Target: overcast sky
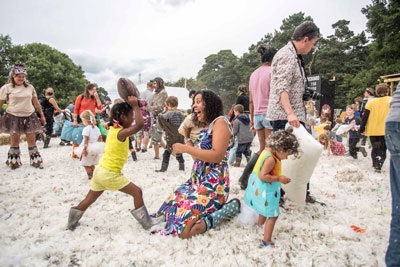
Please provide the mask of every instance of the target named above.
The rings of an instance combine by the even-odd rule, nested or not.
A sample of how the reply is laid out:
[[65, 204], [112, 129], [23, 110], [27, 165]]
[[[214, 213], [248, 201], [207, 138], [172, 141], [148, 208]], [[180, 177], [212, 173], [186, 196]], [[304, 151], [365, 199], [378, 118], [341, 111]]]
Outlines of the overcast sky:
[[12, 1], [1, 1], [0, 34], [11, 36], [13, 44], [22, 44], [38, 42], [47, 44], [70, 56], [75, 63], [82, 66], [88, 79], [109, 90], [115, 90], [118, 77], [128, 77], [137, 83], [140, 72], [143, 83], [158, 75], [168, 81], [175, 81], [182, 77], [196, 77], [204, 62], [204, 58], [223, 49], [231, 49], [238, 57], [247, 51], [249, 46], [280, 27], [282, 20], [290, 15], [301, 11], [312, 17], [324, 36], [333, 34], [331, 25], [340, 19], [351, 20], [350, 29], [357, 33], [366, 29], [366, 19], [360, 9], [371, 3], [371, 0], [274, 0], [113, 0], [14, 0]]

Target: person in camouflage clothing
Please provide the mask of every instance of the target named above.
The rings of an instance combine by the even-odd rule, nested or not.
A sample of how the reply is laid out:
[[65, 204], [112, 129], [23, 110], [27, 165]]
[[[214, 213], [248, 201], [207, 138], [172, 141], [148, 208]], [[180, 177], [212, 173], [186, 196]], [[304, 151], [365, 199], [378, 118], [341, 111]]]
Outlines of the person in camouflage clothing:
[[164, 83], [163, 78], [157, 77], [152, 80], [152, 82], [154, 89], [154, 93], [152, 101], [151, 106], [148, 106], [146, 110], [150, 112], [153, 116], [153, 123], [151, 133], [152, 142], [154, 146], [155, 155], [154, 159], [159, 159], [159, 148], [162, 141], [162, 135], [163, 131], [159, 123], [158, 119], [158, 115], [163, 111], [166, 99], [167, 99], [168, 95], [164, 87]]

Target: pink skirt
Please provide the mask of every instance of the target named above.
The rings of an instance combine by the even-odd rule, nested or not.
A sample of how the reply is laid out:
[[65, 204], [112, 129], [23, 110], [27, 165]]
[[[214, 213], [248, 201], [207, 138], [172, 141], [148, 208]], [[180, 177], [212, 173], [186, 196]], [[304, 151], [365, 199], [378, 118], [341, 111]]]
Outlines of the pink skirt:
[[5, 113], [3, 117], [0, 120], [0, 133], [4, 133], [12, 135], [16, 134], [20, 135], [22, 134], [35, 133], [39, 133], [43, 132], [42, 126], [40, 121], [36, 113], [32, 113], [29, 117], [18, 117], [8, 113]]

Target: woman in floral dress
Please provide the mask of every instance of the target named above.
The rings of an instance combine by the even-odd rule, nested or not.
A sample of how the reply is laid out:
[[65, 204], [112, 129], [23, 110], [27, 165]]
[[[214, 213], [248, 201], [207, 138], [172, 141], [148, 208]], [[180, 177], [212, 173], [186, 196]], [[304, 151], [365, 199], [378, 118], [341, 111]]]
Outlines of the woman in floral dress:
[[177, 143], [173, 145], [174, 153], [188, 153], [195, 159], [190, 179], [176, 189], [167, 199], [162, 205], [155, 216], [161, 216], [165, 215], [167, 225], [166, 229], [159, 231], [160, 235], [177, 234], [182, 238], [190, 238], [220, 224], [223, 219], [229, 219], [239, 213], [240, 207], [240, 200], [234, 199], [227, 203], [230, 185], [228, 166], [227, 161], [229, 140], [231, 136], [231, 129], [229, 123], [223, 116], [223, 108], [221, 99], [214, 92], [207, 90], [197, 91], [194, 99], [193, 110], [195, 113], [195, 119], [206, 124], [206, 127], [201, 132], [199, 141], [195, 147]]

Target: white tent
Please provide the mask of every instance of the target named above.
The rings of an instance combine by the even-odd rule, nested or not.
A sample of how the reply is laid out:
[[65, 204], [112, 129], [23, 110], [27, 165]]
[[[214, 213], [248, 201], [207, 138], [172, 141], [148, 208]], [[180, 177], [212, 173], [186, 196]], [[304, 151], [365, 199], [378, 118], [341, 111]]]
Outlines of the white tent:
[[[185, 110], [190, 109], [192, 104], [192, 100], [189, 97], [189, 90], [185, 88], [181, 87], [172, 87], [166, 86], [165, 88], [168, 94], [168, 96], [176, 96], [178, 99], [178, 109]], [[117, 98], [119, 98], [118, 92], [116, 91], [109, 91], [109, 97], [113, 100]], [[146, 90], [146, 84], [139, 84], [141, 85], [136, 85], [140, 92]]]

